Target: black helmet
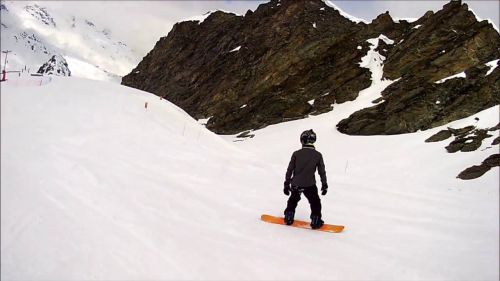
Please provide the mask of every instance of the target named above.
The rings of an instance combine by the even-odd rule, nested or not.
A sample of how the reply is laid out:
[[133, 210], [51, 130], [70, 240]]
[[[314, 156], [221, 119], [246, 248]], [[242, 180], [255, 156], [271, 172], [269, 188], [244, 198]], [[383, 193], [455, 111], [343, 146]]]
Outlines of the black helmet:
[[303, 132], [300, 137], [300, 140], [303, 145], [308, 144], [314, 144], [316, 140], [316, 133], [311, 129]]

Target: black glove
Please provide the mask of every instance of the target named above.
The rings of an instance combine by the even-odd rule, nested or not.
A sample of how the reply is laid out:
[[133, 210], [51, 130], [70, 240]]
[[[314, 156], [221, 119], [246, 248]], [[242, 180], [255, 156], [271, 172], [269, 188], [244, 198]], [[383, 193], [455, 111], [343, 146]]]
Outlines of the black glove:
[[284, 194], [288, 196], [289, 194], [290, 196], [290, 183], [286, 182], [284, 184], [284, 191], [283, 189]]
[[321, 193], [323, 196], [327, 194], [328, 186], [327, 184], [324, 184], [321, 189]]

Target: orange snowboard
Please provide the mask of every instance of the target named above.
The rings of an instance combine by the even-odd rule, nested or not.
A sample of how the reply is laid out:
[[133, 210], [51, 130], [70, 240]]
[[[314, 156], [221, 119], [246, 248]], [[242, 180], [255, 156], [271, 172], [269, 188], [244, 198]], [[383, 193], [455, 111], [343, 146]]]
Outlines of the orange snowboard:
[[[286, 225], [284, 221], [284, 218], [264, 214], [262, 215], [261, 216], [261, 220], [267, 222], [277, 224]], [[345, 226], [324, 224], [321, 228], [315, 230], [336, 233], [340, 232], [345, 228], [343, 227]], [[291, 226], [295, 227], [308, 229], [312, 229], [309, 222], [302, 221], [298, 220], [294, 220], [294, 222]]]

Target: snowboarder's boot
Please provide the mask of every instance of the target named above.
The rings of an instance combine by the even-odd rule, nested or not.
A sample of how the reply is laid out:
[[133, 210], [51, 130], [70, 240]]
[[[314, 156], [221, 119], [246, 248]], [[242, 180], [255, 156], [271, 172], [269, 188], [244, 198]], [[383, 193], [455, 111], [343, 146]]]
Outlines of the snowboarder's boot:
[[321, 228], [322, 225], [323, 227], [324, 222], [325, 221], [321, 220], [321, 217], [317, 215], [313, 215], [315, 216], [311, 216], [311, 224], [310, 224], [312, 229], [317, 229]]
[[294, 211], [285, 211], [285, 216], [284, 220], [286, 225], [290, 225], [293, 224], [294, 220]]

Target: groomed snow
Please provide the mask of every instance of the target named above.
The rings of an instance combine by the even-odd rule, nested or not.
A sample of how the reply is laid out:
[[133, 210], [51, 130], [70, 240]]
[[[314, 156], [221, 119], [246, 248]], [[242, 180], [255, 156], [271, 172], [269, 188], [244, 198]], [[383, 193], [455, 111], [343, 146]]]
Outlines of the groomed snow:
[[[372, 86], [362, 92], [357, 100], [336, 105], [330, 113], [270, 126], [252, 132], [255, 137], [236, 142], [235, 136], [216, 136], [174, 105], [151, 94], [115, 84], [75, 78], [53, 78], [49, 84], [36, 87], [22, 87], [9, 81], [1, 83], [1, 280], [177, 280], [181, 279], [226, 280], [242, 279], [269, 280], [499, 280], [498, 260], [499, 169], [495, 168], [477, 180], [463, 181], [455, 177], [464, 168], [480, 163], [498, 147], [489, 148], [498, 131], [475, 153], [447, 153], [444, 148], [450, 140], [425, 144], [425, 139], [448, 126], [458, 128], [473, 124], [483, 128], [498, 124], [499, 106], [494, 107], [464, 119], [427, 131], [395, 136], [348, 136], [337, 132], [335, 125], [356, 110], [370, 105], [386, 84], [372, 80]], [[338, 234], [311, 231], [263, 223], [259, 219], [262, 213], [281, 215], [287, 198], [282, 193], [284, 173], [292, 152], [300, 147], [299, 134], [310, 127], [318, 133], [317, 149], [324, 155], [330, 190], [322, 199], [324, 220], [329, 223], [346, 225], [345, 231]], [[310, 211], [304, 198], [299, 204], [296, 217], [307, 221]]]

